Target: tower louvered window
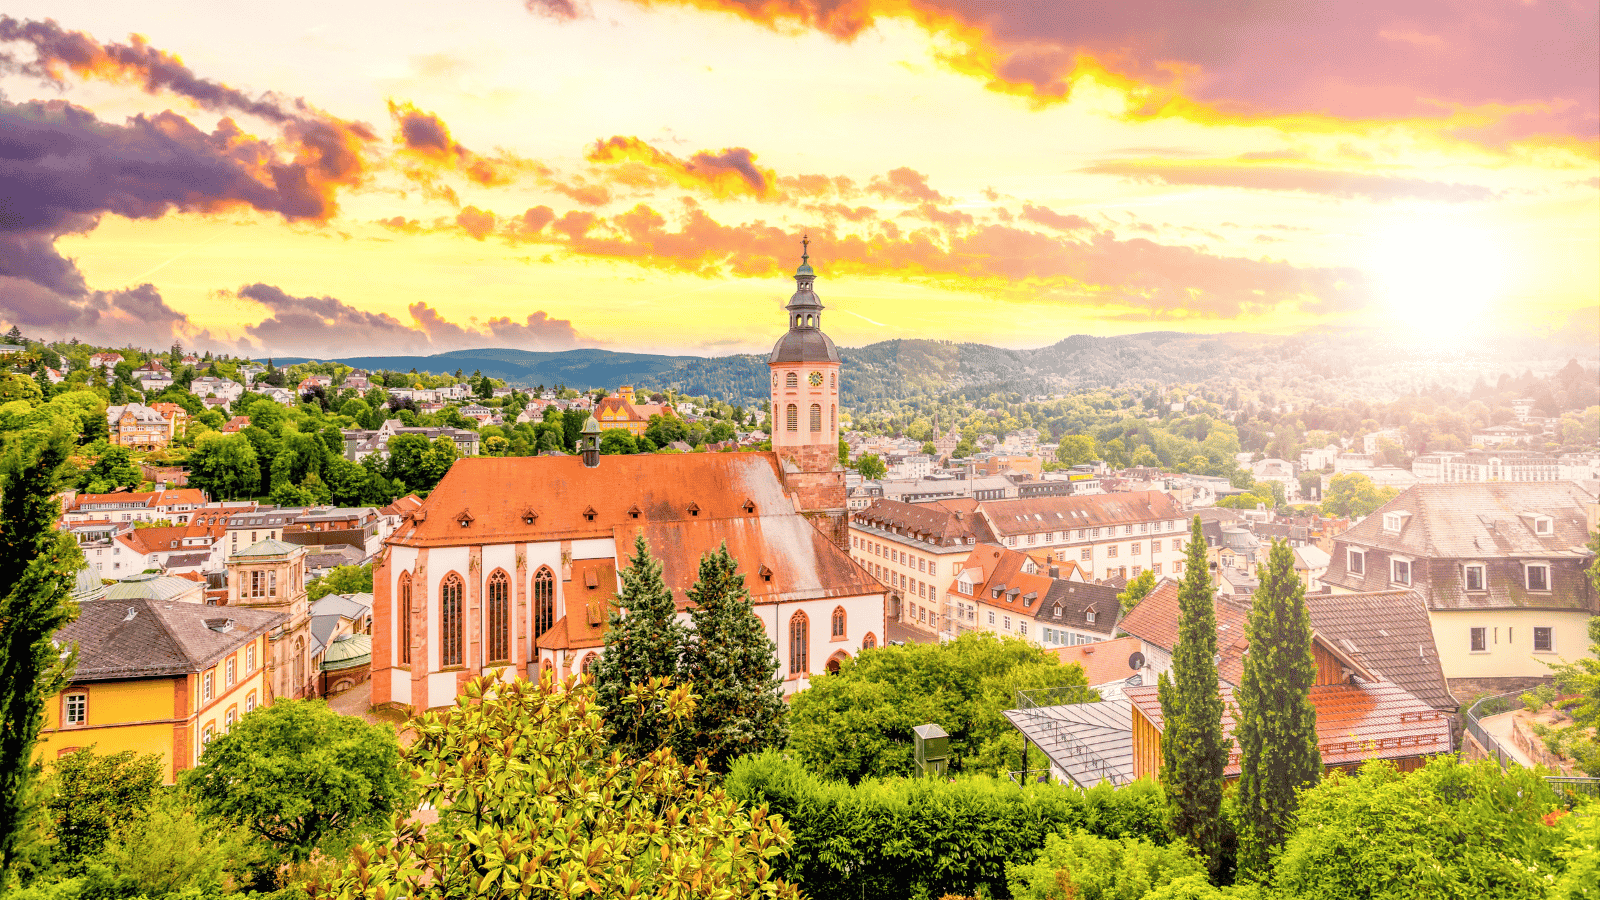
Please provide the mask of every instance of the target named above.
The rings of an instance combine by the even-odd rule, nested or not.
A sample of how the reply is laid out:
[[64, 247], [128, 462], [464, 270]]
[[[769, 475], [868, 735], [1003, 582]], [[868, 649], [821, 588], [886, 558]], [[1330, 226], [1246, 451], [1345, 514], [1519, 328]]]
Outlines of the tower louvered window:
[[810, 432], [820, 432], [822, 429], [822, 413], [820, 404], [811, 404], [810, 408], [809, 425]]
[[509, 578], [503, 570], [498, 569], [489, 577], [487, 593], [488, 647], [487, 661], [492, 663], [509, 661], [510, 654]]
[[451, 573], [442, 581], [440, 589], [440, 665], [445, 668], [461, 666], [463, 661], [463, 582], [457, 574]]
[[794, 432], [798, 430], [798, 407], [794, 404], [787, 405], [786, 426], [787, 431]]
[[786, 388], [793, 389], [798, 387], [798, 373], [792, 371], [787, 373], [785, 383]]
[[534, 580], [534, 635], [536, 639], [541, 636], [553, 626], [555, 620], [554, 583], [553, 572], [547, 567], [541, 567], [536, 574]]

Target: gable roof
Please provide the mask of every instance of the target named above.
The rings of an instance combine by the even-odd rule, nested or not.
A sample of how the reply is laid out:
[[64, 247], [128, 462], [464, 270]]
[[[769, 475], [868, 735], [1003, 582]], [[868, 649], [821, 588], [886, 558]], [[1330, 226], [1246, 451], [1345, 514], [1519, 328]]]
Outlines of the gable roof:
[[[609, 537], [617, 526], [795, 514], [795, 502], [784, 488], [775, 453], [664, 454], [602, 456], [599, 467], [587, 468], [578, 456], [510, 457], [468, 457], [457, 460], [408, 523], [398, 531], [392, 542], [404, 546], [450, 546], [483, 541], [487, 534], [499, 543]], [[465, 528], [457, 517], [464, 511], [472, 516]], [[698, 503], [700, 514], [691, 517], [688, 507]], [[755, 506], [753, 513], [742, 510], [747, 500]], [[525, 522], [524, 512], [534, 512], [534, 522]], [[637, 505], [637, 519], [628, 512]]]
[[1129, 636], [1110, 640], [1050, 649], [1046, 651], [1055, 654], [1063, 665], [1078, 664], [1084, 671], [1089, 685], [1094, 686], [1123, 681], [1136, 671], [1128, 666], [1129, 657], [1142, 648], [1142, 640], [1136, 637]]
[[[1168, 652], [1174, 651], [1179, 631], [1179, 582], [1165, 578], [1118, 623], [1118, 628]], [[1233, 686], [1241, 683], [1243, 672], [1243, 656], [1246, 649], [1245, 626], [1249, 611], [1245, 608], [1217, 596], [1214, 606], [1218, 629], [1218, 651], [1221, 656], [1218, 666], [1219, 677]]]
[[[1120, 591], [1116, 586], [1075, 581], [1064, 577], [1055, 580], [1040, 606], [1037, 617], [1043, 623], [1064, 625], [1080, 631], [1097, 632], [1109, 637], [1115, 633], [1121, 611], [1120, 601], [1116, 598]], [[1094, 623], [1087, 620], [1087, 612], [1092, 609], [1096, 614]], [[1056, 616], [1055, 609], [1059, 602], [1062, 614]]]
[[978, 512], [978, 502], [967, 498], [913, 504], [895, 500], [880, 499], [851, 515], [852, 524], [909, 534], [935, 546], [966, 546], [969, 538], [975, 543], [994, 542], [994, 536]]
[[[1492, 557], [1585, 557], [1588, 537], [1586, 510], [1595, 500], [1573, 481], [1414, 484], [1357, 525], [1340, 534], [1337, 541], [1428, 558], [1457, 559]], [[1396, 512], [1409, 514], [1398, 533], [1384, 530], [1384, 514]], [[1553, 518], [1551, 534], [1535, 534], [1532, 518], [1536, 514]]]
[[573, 560], [571, 581], [563, 588], [566, 598], [567, 614], [536, 640], [536, 647], [542, 649], [584, 649], [601, 647], [610, 614], [615, 609], [618, 584], [616, 564], [612, 559]]
[[1428, 613], [1420, 594], [1414, 591], [1388, 591], [1371, 593], [1307, 594], [1305, 599], [1312, 628], [1328, 642], [1341, 649], [1379, 678], [1396, 683], [1432, 708], [1453, 711], [1459, 706], [1449, 691], [1441, 666]]
[[1170, 495], [1154, 491], [1139, 491], [1077, 496], [1049, 496], [987, 501], [981, 503], [982, 513], [997, 535], [1006, 536], [1128, 524], [1160, 520], [1183, 519], [1185, 514]]
[[[81, 602], [79, 618], [60, 629], [54, 637], [61, 644], [76, 643], [79, 653], [72, 681], [76, 683], [200, 673], [257, 636], [268, 631], [287, 619], [286, 614], [270, 611], [145, 599], [123, 600], [102, 599]], [[231, 630], [223, 631], [212, 628], [232, 620]]]

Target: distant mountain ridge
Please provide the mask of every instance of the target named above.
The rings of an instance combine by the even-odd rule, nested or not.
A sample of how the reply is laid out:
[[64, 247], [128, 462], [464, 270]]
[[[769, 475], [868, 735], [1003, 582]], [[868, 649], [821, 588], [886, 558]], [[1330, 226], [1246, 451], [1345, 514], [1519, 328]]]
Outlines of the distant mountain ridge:
[[[1422, 379], [1455, 382], [1503, 364], [1471, 350], [1442, 356], [1420, 353], [1374, 336], [1335, 331], [1284, 336], [1249, 333], [1195, 334], [1166, 331], [1106, 337], [1075, 335], [1038, 349], [1014, 350], [982, 344], [912, 339], [891, 340], [857, 348], [839, 348], [845, 371], [841, 399], [847, 404], [964, 389], [1012, 391], [1033, 395], [1088, 388], [1159, 384], [1278, 383], [1308, 389], [1317, 387], [1393, 386]], [[582, 390], [632, 384], [736, 401], [766, 398], [769, 389], [765, 355], [743, 354], [711, 358], [621, 352], [597, 349], [540, 352], [487, 347], [425, 356], [360, 356], [332, 360], [359, 369], [444, 373], [477, 371], [519, 387], [563, 385]], [[302, 357], [276, 359], [285, 365], [308, 360]]]

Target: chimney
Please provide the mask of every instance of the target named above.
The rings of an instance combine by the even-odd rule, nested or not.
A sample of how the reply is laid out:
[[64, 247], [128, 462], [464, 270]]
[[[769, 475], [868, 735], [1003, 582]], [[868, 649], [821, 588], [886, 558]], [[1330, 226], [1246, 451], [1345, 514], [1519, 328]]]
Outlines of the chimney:
[[1049, 567], [1049, 576], [1053, 579], [1059, 579], [1060, 575], [1059, 566], [1052, 563]]

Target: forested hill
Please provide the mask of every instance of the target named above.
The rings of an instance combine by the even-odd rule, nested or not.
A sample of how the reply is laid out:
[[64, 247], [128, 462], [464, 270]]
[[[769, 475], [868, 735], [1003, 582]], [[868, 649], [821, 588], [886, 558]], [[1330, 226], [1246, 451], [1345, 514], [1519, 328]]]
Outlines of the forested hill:
[[[1282, 336], [1241, 333], [1197, 336], [1173, 331], [1108, 337], [1076, 335], [1039, 349], [1013, 350], [980, 344], [922, 340], [894, 340], [840, 351], [845, 366], [844, 403], [851, 405], [977, 388], [1033, 395], [1096, 387], [1112, 388], [1156, 384], [1191, 384], [1223, 388], [1235, 383], [1296, 385], [1299, 396], [1361, 394], [1374, 399], [1418, 389], [1428, 380], [1469, 388], [1475, 376], [1500, 370], [1511, 363], [1458, 352], [1447, 359], [1400, 351], [1367, 335], [1342, 334]], [[765, 355], [746, 354], [712, 358], [625, 353], [594, 349], [546, 352], [483, 348], [429, 356], [353, 357], [336, 361], [361, 369], [445, 373], [478, 371], [520, 387], [564, 385], [576, 389], [607, 388], [628, 384], [739, 401], [767, 396]]]

